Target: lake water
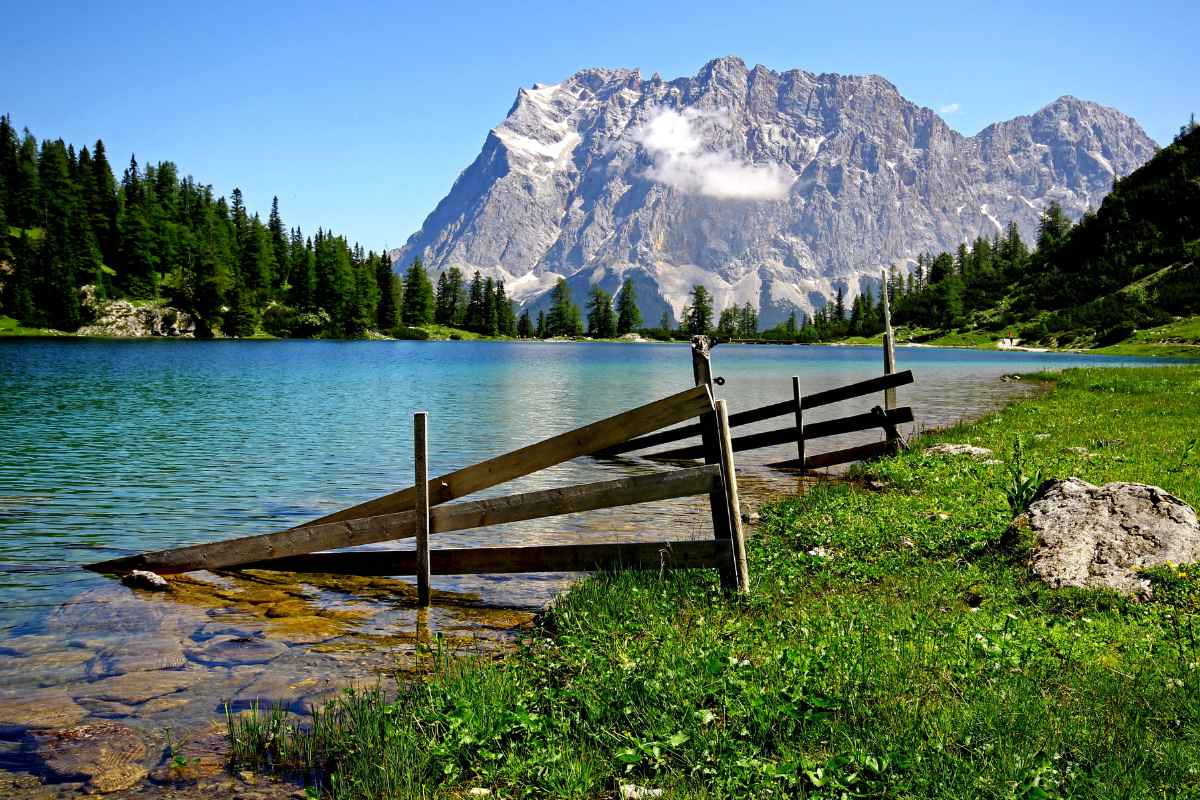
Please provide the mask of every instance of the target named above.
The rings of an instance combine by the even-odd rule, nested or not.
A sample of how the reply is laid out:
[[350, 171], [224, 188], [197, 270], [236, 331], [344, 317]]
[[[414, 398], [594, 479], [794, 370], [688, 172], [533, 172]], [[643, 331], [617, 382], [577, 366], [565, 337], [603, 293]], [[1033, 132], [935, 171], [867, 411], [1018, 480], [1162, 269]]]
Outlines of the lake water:
[[[302, 707], [342, 680], [415, 667], [414, 644], [436, 633], [460, 651], [506, 640], [572, 578], [564, 575], [434, 578], [434, 588], [446, 592], [428, 613], [414, 610], [405, 583], [262, 576], [248, 579], [202, 575], [172, 596], [137, 594], [79, 565], [130, 553], [263, 532], [290, 526], [412, 483], [412, 412], [430, 412], [431, 474], [449, 471], [673, 393], [692, 385], [689, 349], [682, 345], [456, 342], [0, 341], [0, 736], [35, 722], [39, 712], [55, 722], [102, 718], [126, 720], [148, 732], [168, 727], [181, 731], [213, 717], [226, 701], [245, 706], [254, 696]], [[1132, 365], [1145, 360], [1042, 353], [900, 348], [898, 368], [914, 370], [917, 382], [898, 391], [922, 428], [946, 425], [996, 406], [1026, 386], [999, 380], [1007, 373], [1090, 365]], [[726, 379], [717, 392], [735, 411], [791, 397], [790, 376], [798, 375], [806, 394], [880, 374], [879, 348], [721, 345], [713, 353], [713, 373]], [[709, 536], [707, 512], [699, 502], [684, 500], [437, 537], [434, 547]], [[663, 468], [635, 458], [600, 462], [584, 458], [487, 492], [494, 494], [593, 480]], [[797, 480], [760, 465], [795, 455], [791, 447], [739, 454], [743, 494], [751, 504], [774, 491], [798, 488]], [[880, 396], [817, 410], [813, 421], [868, 409]], [[846, 447], [849, 438], [823, 440], [809, 452]]]

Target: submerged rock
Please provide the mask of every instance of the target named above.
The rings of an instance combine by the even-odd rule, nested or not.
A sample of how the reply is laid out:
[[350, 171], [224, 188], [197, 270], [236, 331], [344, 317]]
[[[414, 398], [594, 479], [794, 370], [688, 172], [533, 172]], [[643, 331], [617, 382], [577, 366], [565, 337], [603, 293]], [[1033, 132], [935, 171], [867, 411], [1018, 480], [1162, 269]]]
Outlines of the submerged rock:
[[190, 734], [167, 752], [165, 761], [150, 773], [150, 779], [155, 783], [176, 785], [191, 784], [203, 779], [223, 774], [229, 757], [229, 744], [227, 726], [222, 722], [215, 722]]
[[1138, 571], [1167, 563], [1190, 563], [1200, 560], [1200, 523], [1193, 508], [1157, 486], [1127, 483], [1110, 483], [1098, 487], [1077, 478], [1046, 481], [1039, 489], [1027, 513], [1017, 520], [1017, 525], [1027, 524], [1035, 539], [1031, 563], [1033, 574], [1052, 587], [1104, 588], [1146, 599], [1152, 594], [1149, 582]]
[[48, 771], [58, 778], [66, 781], [83, 780], [86, 788], [99, 793], [106, 793], [127, 790], [141, 782], [149, 773], [142, 763], [147, 753], [145, 743], [137, 732], [125, 725], [107, 721], [92, 724], [34, 733], [29, 736], [29, 745]]
[[185, 665], [186, 661], [180, 640], [174, 637], [156, 636], [133, 640], [119, 645], [110, 645], [101, 650], [87, 668], [91, 678], [96, 679], [136, 672], [149, 672], [157, 670], [177, 670]]
[[76, 703], [69, 693], [61, 689], [44, 689], [0, 694], [0, 733], [18, 732], [32, 728], [59, 728], [73, 725], [84, 719], [89, 713]]
[[205, 664], [226, 665], [266, 663], [286, 652], [287, 646], [279, 642], [256, 637], [218, 636], [206, 641], [202, 646], [189, 651], [188, 656], [193, 660]]
[[149, 700], [178, 692], [192, 685], [198, 677], [194, 672], [184, 670], [156, 670], [147, 672], [133, 672], [107, 678], [79, 687], [75, 691], [77, 697], [135, 705], [143, 703]]

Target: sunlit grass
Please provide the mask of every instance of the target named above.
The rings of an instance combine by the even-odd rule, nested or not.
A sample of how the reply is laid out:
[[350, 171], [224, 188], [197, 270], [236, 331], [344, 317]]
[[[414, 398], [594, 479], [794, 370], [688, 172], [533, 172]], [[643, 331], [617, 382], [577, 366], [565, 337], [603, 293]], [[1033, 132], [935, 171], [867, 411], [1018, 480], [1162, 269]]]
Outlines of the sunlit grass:
[[[622, 782], [666, 790], [665, 797], [884, 797], [939, 798], [1174, 797], [1200, 794], [1200, 650], [1197, 646], [1200, 582], [1185, 568], [1154, 571], [1158, 601], [1138, 605], [1106, 592], [1052, 591], [1030, 579], [1023, 561], [1028, 544], [1009, 535], [1009, 456], [1020, 439], [1026, 466], [1053, 477], [1150, 482], [1200, 505], [1200, 368], [1067, 371], [1047, 396], [1019, 402], [984, 420], [927, 437], [906, 454], [858, 469], [883, 491], [835, 482], [767, 507], [750, 545], [752, 593], [742, 600], [723, 595], [709, 572], [604, 575], [585, 581], [559, 599], [538, 631], [519, 651], [500, 661], [449, 661], [440, 657], [429, 681], [403, 688], [393, 702], [376, 693], [345, 694], [300, 728], [265, 713], [233, 732], [238, 766], [299, 771], [334, 798], [457, 797], [476, 787], [507, 797], [613, 797]], [[926, 455], [923, 447], [940, 440], [990, 447], [1000, 462]]]

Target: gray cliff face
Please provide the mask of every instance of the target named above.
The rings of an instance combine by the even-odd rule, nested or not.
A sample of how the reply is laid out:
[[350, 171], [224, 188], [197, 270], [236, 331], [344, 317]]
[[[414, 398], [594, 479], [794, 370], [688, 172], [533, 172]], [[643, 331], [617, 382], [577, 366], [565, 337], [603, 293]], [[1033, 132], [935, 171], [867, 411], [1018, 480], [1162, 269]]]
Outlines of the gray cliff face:
[[633, 277], [646, 322], [654, 324], [665, 308], [677, 319], [693, 283], [704, 283], [715, 295], [717, 308], [749, 302], [760, 309], [764, 325], [783, 319], [794, 308], [809, 313], [842, 287], [850, 293], [877, 282], [881, 266], [910, 266], [918, 253], [952, 249], [964, 240], [995, 233], [1012, 220], [1030, 240], [1042, 210], [1055, 199], [1074, 217], [1098, 205], [1116, 178], [1127, 174], [1150, 158], [1157, 146], [1128, 115], [1066, 96], [1029, 116], [998, 123], [969, 138], [951, 130], [935, 112], [905, 100], [891, 83], [877, 76], [816, 75], [798, 70], [779, 73], [729, 57], [710, 62], [695, 76], [668, 82], [630, 70], [585, 69], [560, 84], [521, 89], [506, 119], [490, 132], [477, 159], [460, 175], [450, 192], [396, 256], [401, 265], [419, 255], [436, 273], [454, 266], [505, 280], [511, 297], [536, 307], [559, 276], [567, 278], [578, 301], [591, 282], [615, 292], [624, 277]]

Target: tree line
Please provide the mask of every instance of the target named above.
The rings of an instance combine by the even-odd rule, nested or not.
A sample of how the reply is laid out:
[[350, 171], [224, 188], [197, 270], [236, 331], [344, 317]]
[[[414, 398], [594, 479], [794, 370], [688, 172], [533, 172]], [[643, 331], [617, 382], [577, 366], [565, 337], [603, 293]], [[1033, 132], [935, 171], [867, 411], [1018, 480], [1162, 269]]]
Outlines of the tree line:
[[20, 136], [6, 115], [0, 121], [0, 310], [29, 326], [74, 330], [86, 320], [79, 289], [91, 284], [100, 298], [159, 299], [196, 316], [199, 335], [249, 336], [260, 330], [280, 336], [358, 336], [369, 330], [390, 331], [409, 310], [403, 303], [404, 291], [385, 252], [368, 251], [327, 229], [306, 237], [298, 227], [285, 227], [276, 198], [266, 222], [248, 211], [241, 191], [235, 188], [227, 200], [190, 176], [181, 177], [175, 163], [165, 161], [142, 167], [133, 156], [117, 181], [102, 140], [78, 150], [61, 139], [39, 142], [27, 129]]
[[1200, 214], [1200, 130], [1193, 122], [1139, 170], [1117, 182], [1100, 207], [1073, 225], [1055, 202], [1045, 210], [1032, 251], [1023, 241], [1014, 222], [991, 238], [981, 236], [952, 252], [919, 255], [912, 271], [891, 270], [879, 290], [867, 286], [847, 305], [844, 290], [809, 318], [795, 316], [762, 332], [751, 304], [728, 306], [717, 317], [710, 291], [694, 285], [677, 329], [665, 310], [656, 329], [644, 326], [632, 280], [627, 277], [614, 297], [597, 285], [589, 288], [585, 316], [562, 279], [552, 289], [548, 310], [517, 315], [503, 282], [474, 273], [469, 283], [457, 267], [440, 274], [435, 288], [419, 258], [399, 278], [386, 251], [368, 251], [321, 227], [310, 236], [284, 223], [275, 197], [267, 221], [249, 212], [237, 187], [226, 200], [167, 161], [141, 167], [133, 156], [117, 181], [102, 141], [78, 150], [59, 139], [39, 142], [27, 129], [19, 136], [9, 117], [0, 117], [0, 310], [28, 326], [75, 330], [86, 320], [79, 289], [90, 284], [99, 297], [161, 300], [195, 315], [199, 335], [360, 336], [371, 330], [399, 335], [427, 335], [415, 329], [434, 323], [490, 336], [610, 338], [639, 331], [662, 339], [714, 333], [722, 338], [816, 341], [878, 334], [883, 328], [881, 291], [888, 291], [894, 324], [947, 330], [967, 326], [999, 330], [1019, 323], [1022, 338], [1067, 341], [1078, 336], [1117, 341], [1137, 327], [1163, 323], [1176, 314], [1200, 312]]

